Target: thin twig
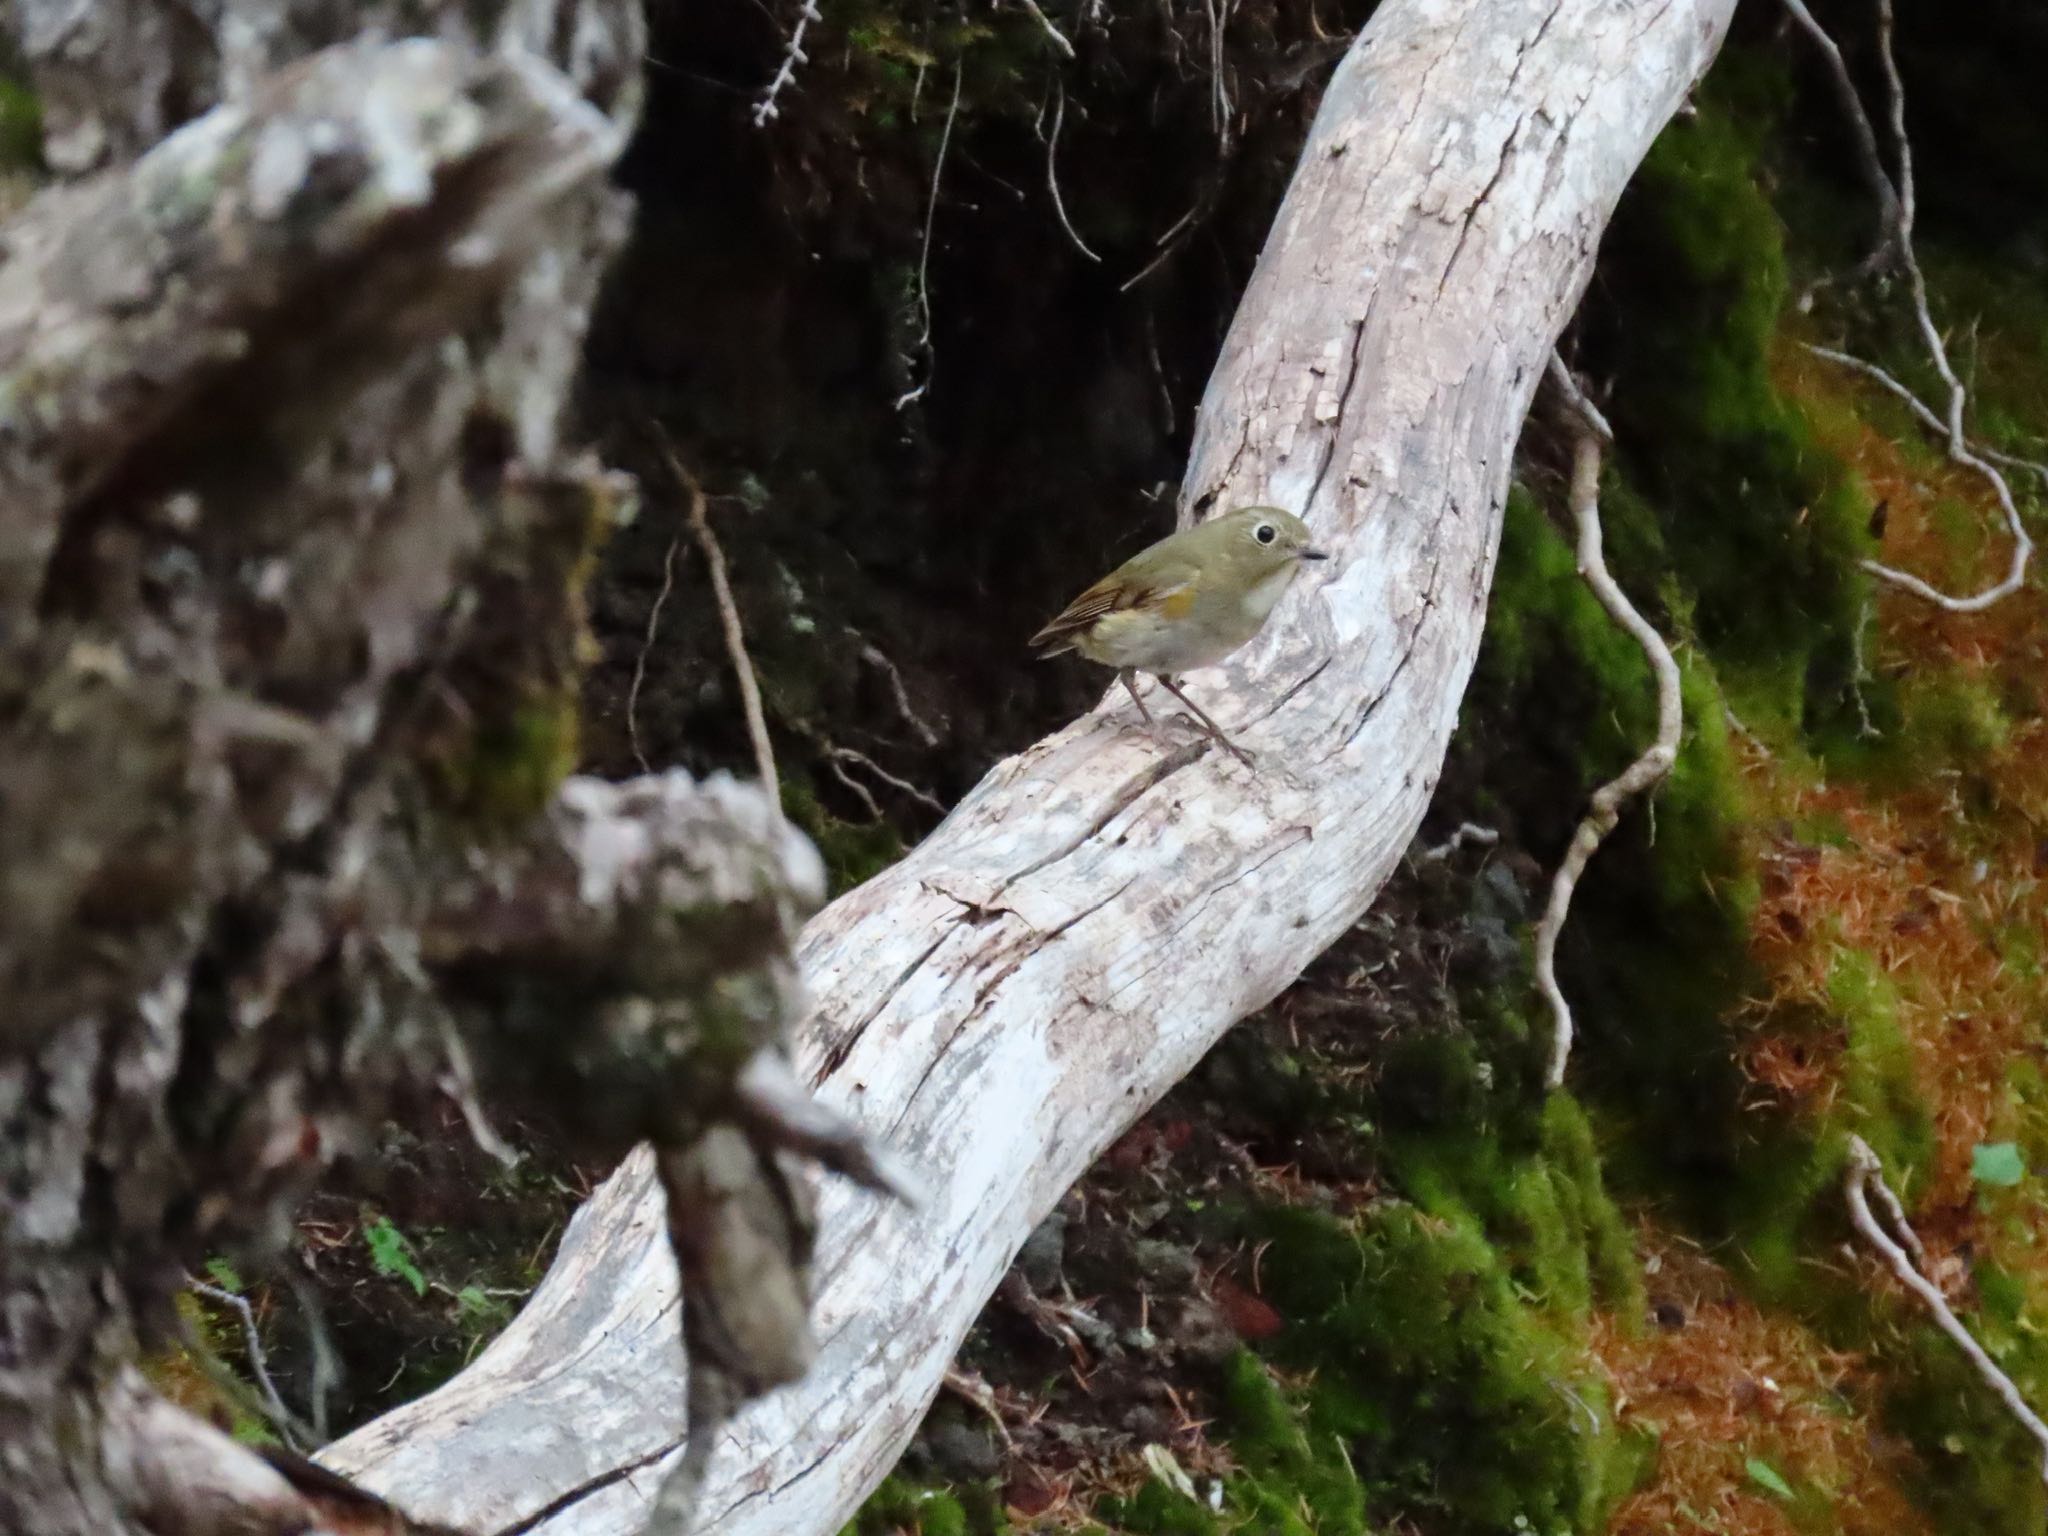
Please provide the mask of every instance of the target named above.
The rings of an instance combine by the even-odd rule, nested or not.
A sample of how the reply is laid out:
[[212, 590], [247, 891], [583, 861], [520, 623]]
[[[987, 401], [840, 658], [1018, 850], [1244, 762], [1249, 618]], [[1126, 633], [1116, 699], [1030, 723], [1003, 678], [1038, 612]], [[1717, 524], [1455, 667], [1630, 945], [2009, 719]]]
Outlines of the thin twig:
[[1204, 0], [1210, 27], [1212, 116], [1223, 154], [1228, 154], [1230, 139], [1230, 123], [1233, 111], [1225, 78], [1225, 53], [1224, 36], [1231, 10], [1231, 0]]
[[1547, 376], [1564, 398], [1566, 405], [1597, 438], [1596, 447], [1611, 446], [1614, 440], [1612, 427], [1604, 415], [1585, 393], [1578, 381], [1557, 353], [1553, 352], [1547, 367]]
[[1072, 1315], [1091, 1316], [1079, 1305], [1054, 1303], [1038, 1296], [1021, 1272], [1012, 1269], [997, 1287], [996, 1296], [1014, 1308], [1050, 1338], [1064, 1345], [1072, 1355], [1076, 1369], [1085, 1371], [1089, 1364], [1089, 1351], [1069, 1319]]
[[1894, 1233], [1909, 1253], [1916, 1269], [1923, 1274], [1930, 1274], [1926, 1250], [1909, 1222], [1899, 1198], [1884, 1179], [1874, 1154], [1863, 1143], [1863, 1150], [1870, 1155], [1871, 1177], [1864, 1181], [1868, 1190], [1876, 1194], [1879, 1203], [1890, 1222]]
[[1618, 822], [1626, 802], [1654, 787], [1668, 775], [1678, 752], [1683, 724], [1680, 672], [1666, 642], [1639, 613], [1605, 567], [1598, 498], [1603, 443], [1612, 443], [1611, 429], [1554, 353], [1549, 372], [1580, 421], [1574, 444], [1571, 503], [1578, 530], [1578, 571], [1607, 612], [1639, 644], [1657, 677], [1658, 723], [1656, 740], [1618, 776], [1596, 791], [1555, 875], [1547, 906], [1536, 932], [1536, 975], [1553, 1014], [1555, 1038], [1545, 1083], [1552, 1088], [1561, 1086], [1573, 1036], [1572, 1013], [1555, 974], [1556, 949], [1576, 884], [1593, 854]]
[[1916, 217], [1916, 201], [1911, 142], [1906, 130], [1904, 87], [1896, 63], [1893, 47], [1893, 0], [1878, 0], [1878, 31], [1880, 60], [1887, 83], [1890, 119], [1898, 165], [1896, 217], [1899, 241], [1909, 259]]
[[814, 0], [803, 0], [802, 7], [777, 71], [753, 111], [753, 118], [757, 128], [764, 128], [769, 121], [779, 116], [778, 95], [793, 79], [796, 65], [809, 60], [801, 45], [809, 23], [822, 19]]
[[681, 533], [679, 529], [671, 540], [664, 558], [661, 586], [650, 610], [642, 643], [637, 656], [626, 702], [626, 717], [630, 747], [641, 772], [648, 773], [652, 771], [641, 744], [637, 716], [637, 707], [644, 681], [649, 656], [655, 642], [662, 612], [673, 590], [677, 555], [681, 544]]
[[269, 1372], [266, 1354], [251, 1306], [247, 1299], [224, 1288], [188, 1275], [187, 1285], [193, 1292], [233, 1311], [240, 1321], [245, 1355], [258, 1391], [263, 1412], [291, 1449], [301, 1452], [317, 1440], [314, 1431], [296, 1416], [284, 1403]]
[[1018, 0], [1032, 15], [1063, 54], [1070, 59], [1075, 58], [1075, 50], [1072, 44], [1050, 19], [1035, 0]]
[[1724, 703], [1723, 708], [1724, 719], [1727, 725], [1745, 740], [1753, 749], [1766, 758], [1773, 758], [1775, 755], [1759, 735], [1738, 716], [1731, 706]]
[[956, 1365], [948, 1368], [942, 1380], [942, 1388], [953, 1393], [979, 1410], [990, 1420], [1006, 1448], [1013, 1448], [1014, 1442], [997, 1404], [993, 1389], [980, 1374]]
[[2018, 456], [1987, 446], [1982, 446], [1977, 450], [1983, 457], [2011, 468], [2032, 470], [2042, 481], [2044, 488], [2048, 488], [2048, 463]]
[[1937, 1325], [1969, 1359], [1982, 1378], [2043, 1450], [2043, 1479], [2048, 1482], [2048, 1425], [2032, 1410], [2011, 1381], [1957, 1318], [1938, 1288], [1921, 1271], [1907, 1251], [1886, 1232], [1871, 1210], [1866, 1194], [1873, 1190], [1918, 1254], [1920, 1246], [1903, 1217], [1899, 1202], [1884, 1180], [1881, 1161], [1862, 1138], [1851, 1135], [1844, 1189], [1854, 1227], [1877, 1251], [1893, 1274], [1923, 1303]]
[[927, 747], [936, 748], [940, 742], [940, 735], [912, 706], [905, 683], [900, 671], [890, 658], [874, 644], [864, 642], [859, 653], [861, 659], [878, 668], [889, 682], [899, 715], [912, 728]]
[[1155, 240], [1156, 254], [1138, 271], [1119, 285], [1119, 292], [1127, 292], [1162, 267], [1205, 220], [1214, 206], [1212, 181], [1189, 209]]
[[871, 822], [880, 822], [885, 818], [882, 808], [870, 790], [848, 772], [835, 755], [835, 749], [828, 746], [826, 766], [836, 779], [858, 797], [867, 808]]
[[1899, 194], [1884, 166], [1874, 130], [1838, 46], [1801, 0], [1783, 0], [1786, 10], [1811, 37], [1828, 62], [1833, 82], [1854, 137], [1859, 165], [1878, 202], [1881, 226], [1877, 243], [1864, 264], [1867, 269], [1882, 264], [1900, 238], [1905, 221]]
[[[1948, 459], [1975, 471], [1992, 487], [2012, 542], [2007, 571], [1996, 584], [1970, 596], [1955, 597], [1911, 574], [1869, 559], [1859, 562], [1864, 570], [1948, 612], [1971, 613], [1984, 611], [2023, 586], [2035, 545], [2021, 516], [2007, 478], [1988, 457], [1974, 449], [1961, 433], [1962, 387], [1948, 367], [1945, 354], [1937, 350], [1937, 366], [1951, 385], [1951, 414], [1946, 421], [1899, 380], [1879, 366], [1842, 351], [1809, 343], [1809, 352], [1868, 377], [1906, 403], [1916, 417], [1946, 441]], [[2030, 460], [2018, 464], [2039, 469]]]
[[1155, 305], [1147, 303], [1144, 309], [1145, 335], [1149, 360], [1157, 389], [1162, 414], [1160, 431], [1168, 438], [1172, 435], [1177, 417], [1172, 390], [1162, 362], [1158, 340]]
[[1870, 630], [1870, 601], [1866, 599], [1856, 615], [1856, 627], [1849, 632], [1849, 696], [1856, 701], [1856, 734], [1867, 741], [1879, 734], [1870, 717], [1870, 700], [1864, 696], [1863, 685], [1870, 681], [1870, 660], [1864, 653], [1864, 635]]
[[286, 1281], [303, 1316], [312, 1363], [310, 1390], [312, 1421], [315, 1444], [326, 1443], [329, 1430], [328, 1401], [345, 1380], [345, 1370], [316, 1288], [305, 1274], [286, 1271]]
[[669, 444], [664, 443], [664, 454], [671, 472], [686, 497], [689, 523], [708, 564], [715, 602], [719, 612], [725, 642], [736, 679], [759, 780], [772, 805], [780, 806], [779, 782], [756, 677], [746, 647], [740, 617], [730, 588], [723, 553], [706, 517], [706, 497], [696, 479]]
[[930, 349], [932, 315], [929, 297], [928, 278], [929, 259], [942, 174], [960, 100], [964, 78], [964, 61], [957, 61], [954, 86], [934, 163], [917, 273], [917, 300], [920, 319], [920, 332], [916, 346], [926, 354], [926, 378], [894, 403], [899, 411], [923, 395], [929, 387], [933, 362]]
[[[1906, 129], [1904, 88], [1894, 55], [1892, 0], [1877, 0], [1879, 52], [1887, 88], [1889, 119], [1899, 169], [1895, 186], [1877, 166], [1876, 179], [1891, 241], [1908, 280], [1916, 324], [1932, 362], [1948, 392], [1946, 417], [1942, 417], [1883, 369], [1843, 352], [1815, 346], [1810, 351], [1871, 377], [1903, 400], [1926, 425], [1946, 439], [1949, 460], [1975, 470], [1992, 486], [2013, 542], [2007, 574], [1992, 586], [1964, 598], [1947, 594], [1918, 577], [1870, 559], [1859, 562], [1866, 572], [1950, 612], [1971, 613], [1987, 609], [2023, 586], [2034, 545], [2018, 513], [2009, 484], [1990, 458], [1973, 450], [1966, 437], [1963, 420], [1969, 393], [1952, 365], [1943, 337], [1932, 316], [1925, 278], [1913, 244], [1916, 198], [1911, 143]], [[1832, 40], [1799, 0], [1783, 0], [1791, 13], [1818, 43], [1832, 63], [1843, 100], [1860, 145], [1870, 140], [1865, 159], [1875, 161], [1874, 131]]]
[[1491, 848], [1499, 843], [1501, 833], [1496, 829], [1468, 821], [1460, 824], [1448, 838], [1424, 851], [1416, 862], [1423, 864], [1442, 863], [1468, 845]]
[[[927, 791], [893, 773], [859, 750], [826, 742], [823, 748], [836, 767], [837, 762], [848, 762], [863, 768], [885, 783], [916, 800], [941, 816], [946, 815], [947, 807], [939, 799]], [[852, 783], [845, 775], [841, 774], [842, 781]], [[871, 798], [868, 803], [874, 809]]]
[[1047, 164], [1049, 189], [1054, 207], [1061, 226], [1076, 248], [1089, 260], [1099, 263], [1102, 259], [1086, 245], [1073, 226], [1064, 207], [1058, 180], [1056, 159], [1058, 143], [1064, 116], [1064, 87], [1060, 85], [1057, 92], [1054, 119], [1048, 145]]
[[483, 1107], [472, 1063], [466, 1045], [453, 1021], [444, 1011], [437, 1016], [449, 1070], [441, 1087], [456, 1101], [472, 1138], [478, 1148], [509, 1170], [519, 1166], [522, 1156], [494, 1130]]

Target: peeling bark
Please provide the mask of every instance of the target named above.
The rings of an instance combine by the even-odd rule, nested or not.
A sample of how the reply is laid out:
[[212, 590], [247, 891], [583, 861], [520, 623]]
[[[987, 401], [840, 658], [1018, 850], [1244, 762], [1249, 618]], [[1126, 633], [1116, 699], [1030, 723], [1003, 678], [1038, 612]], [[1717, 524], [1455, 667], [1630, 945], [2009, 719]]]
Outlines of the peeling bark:
[[[941, 1186], [920, 1211], [877, 1210], [828, 1187], [819, 1214], [818, 1362], [802, 1380], [739, 1415], [711, 1453], [698, 1527], [731, 1536], [833, 1532], [887, 1470], [939, 1385], [959, 1339], [1026, 1234], [1085, 1165], [1238, 1019], [1268, 1001], [1363, 911], [1410, 839], [1430, 797], [1478, 642], [1515, 440], [1551, 347], [1589, 278], [1594, 247], [1628, 176], [1719, 45], [1733, 0], [1561, 7], [1552, 0], [1387, 0], [1336, 74], [1205, 396], [1183, 495], [1188, 513], [1257, 500], [1300, 510], [1337, 559], [1297, 584], [1259, 642], [1195, 684], [1200, 701], [1261, 756], [1250, 774], [1198, 741], [1164, 751], [1113, 693], [1096, 713], [999, 765], [906, 860], [813, 919], [798, 953], [818, 1006], [802, 1032], [801, 1062], [825, 1095], [932, 1173]], [[598, 1536], [637, 1530], [678, 1445], [684, 1398], [681, 1352], [663, 1325], [677, 1288], [645, 1155], [635, 1155], [576, 1217], [553, 1271], [520, 1318], [460, 1379], [332, 1447], [328, 1463], [442, 1518], [493, 1530]]]

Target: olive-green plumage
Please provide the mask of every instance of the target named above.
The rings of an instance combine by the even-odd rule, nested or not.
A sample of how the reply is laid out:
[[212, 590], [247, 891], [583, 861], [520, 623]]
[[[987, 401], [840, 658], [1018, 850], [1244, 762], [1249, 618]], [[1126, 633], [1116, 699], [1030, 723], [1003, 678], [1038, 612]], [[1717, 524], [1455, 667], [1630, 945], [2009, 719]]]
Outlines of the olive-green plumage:
[[1174, 534], [1146, 548], [1078, 596], [1029, 641], [1045, 657], [1072, 651], [1116, 670], [1149, 725], [1152, 717], [1135, 689], [1135, 672], [1153, 673], [1241, 761], [1251, 761], [1178, 687], [1173, 674], [1216, 664], [1253, 639], [1304, 562], [1327, 557], [1311, 545], [1308, 527], [1292, 514], [1272, 507], [1247, 507]]

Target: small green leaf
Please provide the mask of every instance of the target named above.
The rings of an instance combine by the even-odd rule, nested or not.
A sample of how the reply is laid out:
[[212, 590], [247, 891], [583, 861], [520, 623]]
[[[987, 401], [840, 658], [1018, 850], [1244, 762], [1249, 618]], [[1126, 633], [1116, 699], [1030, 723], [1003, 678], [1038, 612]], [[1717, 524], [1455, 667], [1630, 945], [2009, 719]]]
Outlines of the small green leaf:
[[222, 1290], [238, 1295], [243, 1291], [244, 1282], [236, 1270], [224, 1259], [216, 1257], [206, 1261], [205, 1269], [211, 1281]]
[[417, 1295], [424, 1295], [428, 1283], [412, 1257], [412, 1245], [387, 1216], [379, 1215], [364, 1227], [363, 1236], [371, 1255], [373, 1266], [382, 1275], [400, 1279], [409, 1284]]
[[1972, 1178], [1979, 1183], [2000, 1187], [2013, 1187], [2021, 1181], [2027, 1170], [2016, 1144], [2009, 1142], [1976, 1145], [1973, 1153]]
[[481, 1288], [475, 1285], [470, 1285], [462, 1288], [457, 1294], [457, 1300], [460, 1311], [466, 1316], [482, 1316], [492, 1309], [492, 1301]]
[[1793, 1490], [1777, 1470], [1768, 1462], [1756, 1457], [1750, 1457], [1745, 1460], [1745, 1469], [1750, 1479], [1765, 1490], [1781, 1498], [1789, 1500], [1793, 1497]]

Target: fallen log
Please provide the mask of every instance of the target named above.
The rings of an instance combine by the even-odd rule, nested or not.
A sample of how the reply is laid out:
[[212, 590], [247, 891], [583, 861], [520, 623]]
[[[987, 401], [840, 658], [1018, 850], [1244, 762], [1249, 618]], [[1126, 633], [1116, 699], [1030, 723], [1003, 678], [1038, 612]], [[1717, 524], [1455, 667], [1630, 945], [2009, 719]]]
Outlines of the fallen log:
[[[992, 770], [919, 849], [809, 923], [798, 952], [816, 1007], [800, 1038], [803, 1069], [833, 1101], [924, 1169], [935, 1193], [918, 1211], [885, 1207], [837, 1183], [823, 1189], [815, 1313], [820, 1356], [806, 1379], [742, 1412], [712, 1455], [698, 1527], [731, 1536], [806, 1536], [835, 1530], [887, 1471], [938, 1387], [960, 1339], [1029, 1230], [1095, 1156], [1238, 1020], [1273, 997], [1364, 911], [1408, 843], [1430, 799], [1479, 639], [1516, 438], [1552, 346], [1587, 282], [1597, 241], [1629, 176], [1719, 46], [1733, 0], [1600, 1], [1565, 12], [1552, 0], [1386, 0], [1335, 74], [1202, 403], [1182, 515], [1258, 500], [1300, 511], [1336, 558], [1298, 582], [1261, 638], [1224, 669], [1192, 679], [1197, 699], [1261, 759], [1250, 773], [1199, 739], [1163, 748], [1117, 700]], [[632, 1156], [572, 1223], [552, 1272], [514, 1325], [460, 1378], [330, 1448], [327, 1463], [431, 1518], [484, 1531], [600, 1536], [637, 1530], [679, 1443], [684, 1401], [674, 1273], [646, 1154]]]

